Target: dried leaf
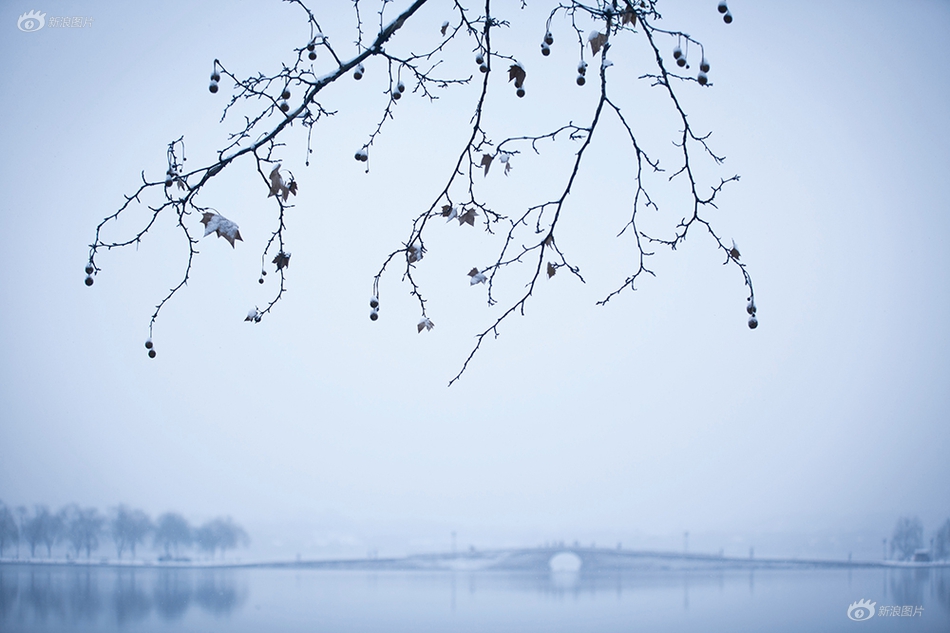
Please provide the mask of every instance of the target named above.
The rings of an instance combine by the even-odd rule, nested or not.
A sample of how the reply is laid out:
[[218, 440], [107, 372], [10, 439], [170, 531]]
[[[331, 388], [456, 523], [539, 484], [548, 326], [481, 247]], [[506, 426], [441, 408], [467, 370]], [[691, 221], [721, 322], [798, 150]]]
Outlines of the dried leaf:
[[739, 260], [740, 256], [740, 253], [736, 245], [734, 240], [733, 239], [732, 247], [729, 251], [729, 255], [735, 260]]
[[289, 183], [285, 183], [279, 172], [280, 166], [279, 164], [274, 167], [269, 176], [270, 182], [270, 189], [268, 197], [279, 195], [285, 203], [291, 194], [296, 195], [297, 189], [297, 184], [293, 179]]
[[235, 240], [243, 241], [238, 229], [238, 225], [218, 214], [209, 212], [204, 212], [201, 222], [205, 225], [204, 237], [214, 232], [219, 237], [224, 237], [234, 248], [235, 244]]
[[554, 243], [553, 234], [549, 234], [544, 241], [545, 246], [553, 246]]
[[504, 173], [507, 177], [512, 168], [511, 163], [507, 161], [505, 163], [505, 168]]
[[547, 267], [547, 274], [548, 278], [549, 278], [553, 277], [556, 273], [557, 269], [556, 265], [550, 262], [548, 262]]
[[460, 226], [466, 223], [474, 227], [474, 222], [477, 212], [473, 209], [464, 210], [462, 214], [458, 215], [458, 219]]
[[450, 25], [449, 21], [444, 21], [441, 27], [441, 35], [445, 35], [447, 30]]
[[526, 73], [523, 67], [519, 64], [512, 64], [509, 69], [509, 81], [514, 80], [516, 87], [521, 87], [525, 81]]
[[268, 197], [277, 195], [283, 185], [282, 179], [279, 173], [280, 164], [277, 164], [270, 173], [269, 178], [271, 182], [270, 189]]
[[289, 260], [292, 254], [280, 251], [277, 255], [272, 261], [276, 266], [276, 270], [279, 271], [284, 268], [289, 267]]
[[637, 16], [636, 12], [631, 10], [626, 10], [622, 15], [622, 25], [632, 24], [636, 27], [636, 22]]
[[607, 35], [595, 31], [590, 34], [589, 39], [593, 55], [596, 55], [607, 42]]
[[470, 284], [475, 285], [479, 283], [483, 283], [488, 279], [485, 275], [479, 272], [477, 268], [473, 268], [468, 274], [470, 277]]
[[245, 319], [245, 321], [260, 322], [262, 315], [257, 308], [250, 309]]
[[414, 244], [408, 247], [407, 254], [408, 262], [413, 263], [422, 259], [424, 254], [424, 250], [422, 246], [418, 244]]
[[484, 175], [487, 177], [488, 172], [493, 159], [493, 156], [489, 154], [483, 154], [481, 161], [480, 166], [484, 167]]
[[435, 327], [435, 324], [430, 319], [423, 317], [417, 324], [417, 333], [421, 333], [424, 329], [429, 331]]

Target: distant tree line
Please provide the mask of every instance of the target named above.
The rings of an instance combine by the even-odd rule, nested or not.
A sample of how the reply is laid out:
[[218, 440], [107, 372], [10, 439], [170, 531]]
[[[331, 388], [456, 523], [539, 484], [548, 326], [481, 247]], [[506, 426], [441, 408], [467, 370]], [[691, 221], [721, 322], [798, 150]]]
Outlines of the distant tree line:
[[905, 516], [898, 519], [890, 540], [890, 549], [891, 557], [900, 560], [913, 560], [916, 553], [925, 549], [933, 560], [945, 560], [950, 559], [950, 519], [946, 520], [936, 531], [931, 539], [929, 548], [925, 545], [923, 524], [918, 517]]
[[152, 547], [162, 552], [161, 560], [180, 559], [189, 548], [195, 548], [213, 559], [218, 551], [223, 557], [227, 551], [249, 544], [249, 537], [243, 528], [229, 517], [215, 518], [198, 527], [192, 527], [182, 515], [172, 512], [165, 513], [154, 520], [145, 512], [123, 504], [111, 509], [105, 516], [96, 508], [83, 508], [75, 504], [68, 505], [54, 514], [46, 505], [36, 505], [31, 512], [26, 506], [10, 508], [0, 500], [0, 558], [10, 547], [15, 547], [19, 558], [21, 544], [29, 547], [30, 558], [34, 558], [38, 549], [45, 549], [47, 558], [51, 558], [54, 546], [62, 544], [73, 557], [79, 558], [83, 553], [88, 560], [99, 548], [102, 540], [111, 540], [120, 560], [127, 551], [133, 560], [136, 556], [138, 546], [151, 542]]

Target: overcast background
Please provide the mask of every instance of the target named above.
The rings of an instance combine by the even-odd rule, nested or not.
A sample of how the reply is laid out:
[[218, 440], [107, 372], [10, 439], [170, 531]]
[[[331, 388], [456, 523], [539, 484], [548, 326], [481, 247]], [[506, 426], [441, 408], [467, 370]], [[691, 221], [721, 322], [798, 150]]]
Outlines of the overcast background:
[[[298, 8], [275, 1], [202, 3], [4, 2], [0, 14], [0, 265], [0, 499], [10, 505], [78, 503], [106, 510], [122, 501], [156, 514], [175, 509], [195, 523], [231, 514], [252, 536], [252, 558], [380, 555], [450, 549], [453, 530], [460, 546], [534, 545], [550, 539], [679, 549], [687, 529], [692, 550], [771, 554], [876, 557], [899, 515], [920, 515], [928, 537], [950, 514], [948, 293], [950, 289], [946, 179], [950, 172], [946, 62], [950, 57], [950, 4], [934, 1], [825, 3], [731, 2], [735, 23], [723, 25], [713, 0], [662, 3], [665, 27], [684, 30], [705, 43], [713, 88], [681, 87], [691, 123], [729, 160], [719, 173], [703, 166], [704, 183], [741, 173], [711, 217], [725, 239], [736, 239], [756, 285], [760, 327], [747, 329], [743, 280], [698, 230], [676, 253], [657, 251], [651, 277], [601, 308], [594, 305], [633, 270], [631, 238], [614, 238], [630, 213], [631, 155], [614, 120], [599, 128], [557, 240], [589, 281], [585, 286], [563, 273], [540, 285], [524, 316], [504, 323], [500, 339], [488, 341], [460, 382], [447, 389], [479, 332], [498, 315], [464, 273], [494, 261], [496, 240], [455, 223], [434, 228], [420, 272], [435, 330], [416, 334], [417, 308], [395, 274], [383, 279], [381, 320], [367, 319], [374, 273], [441, 189], [465, 136], [476, 87], [451, 90], [434, 104], [408, 94], [372, 151], [369, 174], [351, 157], [371, 132], [385, 103], [382, 65], [370, 62], [364, 82], [341, 81], [327, 89], [324, 105], [340, 113], [314, 129], [312, 165], [305, 168], [305, 133], [291, 130], [279, 155], [301, 186], [288, 220], [289, 293], [259, 325], [242, 321], [249, 307], [265, 304], [275, 287], [257, 284], [261, 249], [274, 224], [274, 206], [250, 163], [235, 164], [200, 199], [240, 224], [244, 243], [204, 238], [191, 282], [165, 309], [154, 331], [158, 358], [149, 360], [143, 345], [152, 308], [180, 275], [185, 250], [169, 216], [137, 248], [99, 255], [100, 273], [91, 289], [81, 282], [96, 224], [137, 187], [143, 168], [152, 181], [163, 178], [166, 144], [184, 133], [190, 169], [206, 164], [239, 120], [217, 124], [231, 86], [212, 96], [206, 86], [215, 56], [239, 76], [275, 71], [309, 35]], [[496, 72], [487, 126], [496, 139], [589, 120], [597, 85], [574, 86], [577, 47], [560, 19], [549, 59], [537, 53], [546, 14], [534, 1], [526, 12], [503, 8], [515, 27], [496, 41], [526, 63], [528, 96], [518, 101], [502, 72]], [[484, 179], [486, 198], [508, 216], [558, 195], [574, 145], [562, 140], [537, 157], [516, 156], [508, 179], [497, 170]], [[653, 153], [672, 160], [670, 110], [634, 79], [649, 66], [641, 48], [617, 45], [608, 79]], [[390, 44], [391, 51], [421, 50], [452, 15], [445, 3], [432, 2]], [[350, 2], [327, 2], [316, 8], [337, 48], [348, 55], [354, 32]], [[19, 32], [16, 18], [33, 8], [52, 16], [92, 16], [90, 27]], [[667, 232], [685, 212], [662, 176], [651, 181], [665, 207], [644, 222]], [[477, 74], [468, 41], [452, 45], [444, 73]], [[528, 272], [510, 270], [501, 294], [514, 298]]]

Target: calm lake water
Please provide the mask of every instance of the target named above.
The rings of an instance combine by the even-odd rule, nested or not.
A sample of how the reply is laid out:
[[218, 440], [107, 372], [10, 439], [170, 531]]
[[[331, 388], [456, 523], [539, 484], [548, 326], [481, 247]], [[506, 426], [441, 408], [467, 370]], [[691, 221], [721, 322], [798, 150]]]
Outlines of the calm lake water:
[[[788, 631], [881, 631], [950, 632], [950, 569], [832, 569], [685, 571], [605, 573], [379, 572], [296, 569], [126, 569], [67, 566], [36, 566], [0, 564], [0, 631], [21, 631], [302, 631], [405, 632], [434, 631], [568, 631], [572, 632], [645, 631]], [[848, 619], [848, 606], [864, 598], [880, 606], [922, 608], [918, 616], [879, 616], [860, 622]]]

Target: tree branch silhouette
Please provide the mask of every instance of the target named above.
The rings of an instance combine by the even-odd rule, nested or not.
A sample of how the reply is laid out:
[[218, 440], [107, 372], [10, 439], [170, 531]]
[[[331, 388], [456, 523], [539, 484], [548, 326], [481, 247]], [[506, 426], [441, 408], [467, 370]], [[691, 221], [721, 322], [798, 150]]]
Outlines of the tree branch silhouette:
[[[419, 332], [433, 328], [423, 288], [415, 275], [426, 254], [431, 220], [439, 218], [479, 227], [500, 239], [501, 247], [486, 263], [469, 271], [471, 285], [484, 284], [488, 306], [497, 305], [496, 287], [523, 268], [523, 290], [475, 338], [474, 346], [449, 384], [459, 381], [489, 335], [499, 336], [504, 322], [513, 314], [523, 314], [543, 275], [550, 278], [563, 269], [582, 282], [586, 282], [558, 240], [558, 229], [594, 136], [606, 117], [616, 119], [634, 153], [632, 212], [617, 236], [632, 235], [635, 266], [620, 285], [596, 303], [602, 306], [627, 289], [634, 290], [641, 275], [657, 276], [647, 264], [654, 245], [676, 250], [695, 226], [707, 233], [725, 256], [724, 264], [737, 267], [748, 290], [749, 327], [758, 326], [752, 279], [733, 241], [730, 247], [703, 213], [714, 208], [725, 185], [739, 181], [739, 175], [720, 177], [715, 185], [702, 184], [693, 165], [701, 159], [720, 167], [724, 160], [709, 144], [710, 135], [695, 132], [680, 101], [679, 90], [712, 87], [703, 44], [681, 31], [661, 28], [657, 0], [600, 0], [589, 3], [570, 0], [555, 2], [544, 24], [541, 55], [549, 56], [559, 18], [566, 22], [578, 46], [577, 85], [587, 84], [588, 62], [596, 64], [597, 99], [584, 125], [569, 120], [550, 129], [494, 140], [487, 98], [491, 91], [513, 82], [517, 97], [525, 96], [526, 65], [514, 55], [493, 45], [492, 34], [512, 24], [495, 16], [492, 10], [519, 11], [508, 3], [485, 2], [476, 12], [460, 0], [443, 2], [453, 17], [443, 23], [437, 43], [421, 53], [400, 54], [385, 47], [425, 4], [436, 4], [436, 0], [414, 0], [391, 19], [393, 0], [379, 1], [377, 34], [371, 37], [365, 0], [352, 2], [356, 54], [347, 59], [320, 26], [316, 13], [302, 0], [284, 0], [303, 11], [309, 30], [309, 39], [292, 49], [293, 62], [270, 74], [259, 73], [242, 79], [215, 58], [209, 88], [215, 94], [224, 80], [233, 83], [232, 93], [222, 112], [222, 123], [240, 103], [257, 107], [229, 137], [209, 165], [186, 170], [183, 136], [168, 144], [168, 167], [164, 180], [150, 181], [142, 172], [142, 183], [117, 210], [99, 222], [89, 253], [86, 283], [92, 286], [102, 253], [140, 243], [163, 216], [172, 215], [188, 250], [179, 280], [158, 303], [149, 323], [148, 355], [154, 357], [153, 331], [161, 311], [188, 282], [198, 255], [195, 216], [200, 214], [206, 235], [213, 232], [232, 243], [242, 239], [236, 224], [197, 201], [206, 184], [236, 162], [251, 159], [276, 208], [276, 223], [262, 251], [259, 283], [263, 284], [272, 264], [280, 285], [266, 306], [250, 310], [246, 320], [258, 322], [273, 310], [288, 289], [289, 239], [285, 218], [299, 183], [287, 168], [282, 134], [296, 122], [307, 129], [307, 166], [313, 126], [335, 115], [317, 99], [343, 76], [361, 79], [369, 63], [385, 67], [387, 101], [354, 159], [370, 168], [370, 153], [385, 127], [397, 118], [397, 104], [406, 93], [435, 102], [436, 90], [477, 84], [466, 137], [426, 209], [411, 220], [405, 239], [385, 257], [373, 279], [372, 319], [376, 321], [385, 279], [395, 270], [420, 308]], [[666, 171], [647, 151], [635, 127], [609, 89], [612, 60], [607, 57], [618, 38], [644, 38], [652, 67], [639, 77], [665, 94], [680, 128], [673, 142], [679, 154], [667, 180], [671, 187], [682, 181], [692, 203], [666, 235], [651, 235], [638, 228], [638, 214], [645, 209], [660, 210], [643, 178]], [[539, 157], [547, 143], [579, 143], [567, 174], [555, 185], [556, 195], [510, 216], [493, 210], [483, 197], [479, 183], [491, 170], [509, 172], [515, 159], [529, 154]], [[480, 75], [439, 76], [444, 61], [469, 42]], [[126, 237], [106, 239], [106, 228], [139, 204], [151, 211], [139, 228]], [[701, 56], [700, 72], [694, 76], [681, 75], [663, 59], [660, 39], [673, 45], [674, 66], [684, 68], [691, 48]], [[327, 72], [318, 75], [314, 62], [322, 52], [329, 61]], [[719, 5], [727, 24], [733, 20]]]

